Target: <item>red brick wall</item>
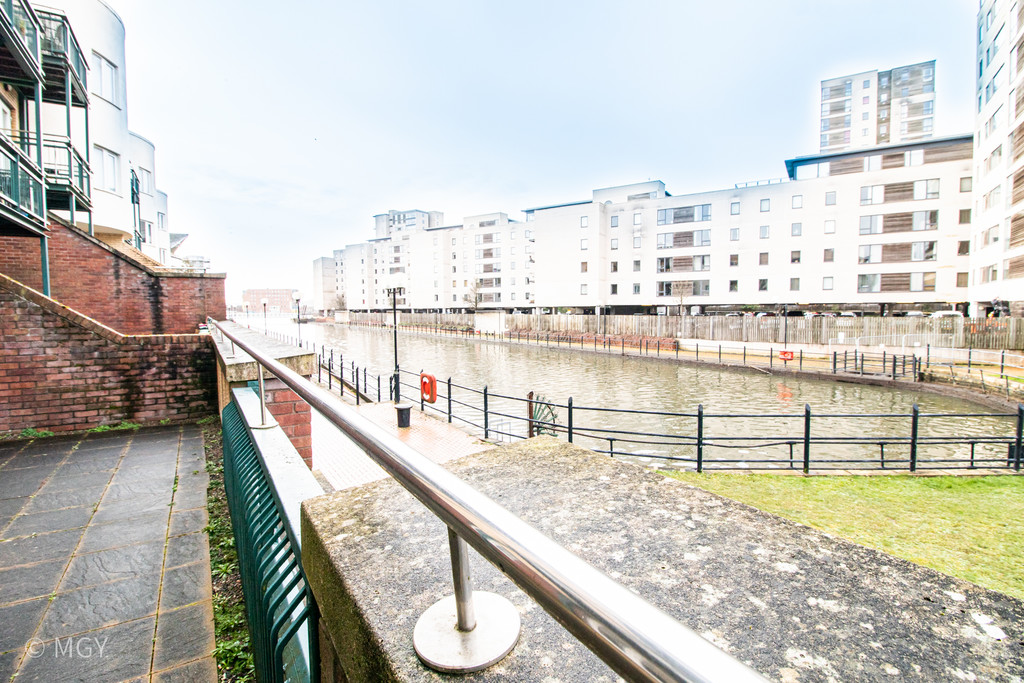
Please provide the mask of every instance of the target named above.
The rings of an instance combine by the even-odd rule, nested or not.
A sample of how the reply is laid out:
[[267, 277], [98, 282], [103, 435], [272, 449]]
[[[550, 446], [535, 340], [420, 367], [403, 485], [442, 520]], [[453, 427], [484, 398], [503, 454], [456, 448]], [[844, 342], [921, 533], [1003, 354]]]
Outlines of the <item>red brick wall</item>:
[[186, 335], [123, 336], [11, 280], [0, 276], [0, 434], [19, 432], [27, 428], [59, 432], [127, 422], [154, 423], [165, 419], [175, 422], [191, 421], [200, 416], [216, 413], [215, 353], [208, 336]]
[[274, 417], [306, 464], [312, 469], [311, 407], [291, 390], [278, 380], [272, 379], [265, 383], [267, 409]]
[[[49, 247], [51, 298], [125, 334], [192, 334], [208, 315], [220, 320], [226, 317], [224, 275], [164, 273], [152, 271], [86, 234], [58, 223], [50, 223]], [[0, 236], [0, 273], [42, 292], [39, 239], [24, 237]]]

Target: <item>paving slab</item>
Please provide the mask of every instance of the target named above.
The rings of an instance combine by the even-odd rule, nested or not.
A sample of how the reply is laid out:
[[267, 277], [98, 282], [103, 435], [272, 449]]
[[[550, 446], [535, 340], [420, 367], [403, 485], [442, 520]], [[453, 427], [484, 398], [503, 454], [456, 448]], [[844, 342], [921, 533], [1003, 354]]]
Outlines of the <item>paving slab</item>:
[[[199, 428], [193, 425], [82, 435], [0, 445], [0, 680], [35, 681], [150, 681], [159, 668], [159, 680], [215, 681], [217, 669], [212, 664], [212, 593], [207, 535], [200, 530], [206, 525], [206, 486], [204, 452]], [[170, 507], [176, 479], [187, 478], [189, 510]], [[156, 643], [164, 640], [155, 668]]]

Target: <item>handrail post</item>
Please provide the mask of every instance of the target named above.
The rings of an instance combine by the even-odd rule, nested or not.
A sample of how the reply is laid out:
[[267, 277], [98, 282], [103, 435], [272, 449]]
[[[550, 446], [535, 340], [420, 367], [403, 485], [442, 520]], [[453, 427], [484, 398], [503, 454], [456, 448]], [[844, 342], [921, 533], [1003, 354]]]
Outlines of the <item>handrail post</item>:
[[467, 544], [450, 527], [448, 530], [457, 617], [457, 628], [464, 632], [472, 631], [476, 626], [476, 618], [473, 602], [472, 587]]
[[483, 389], [483, 402], [484, 424], [484, 437], [486, 440], [489, 436], [489, 425], [488, 402], [488, 388], [486, 385]]
[[703, 473], [703, 440], [704, 412], [703, 405], [699, 403], [697, 410], [697, 443], [696, 447], [697, 465], [697, 473]]
[[[261, 427], [267, 427], [267, 416], [265, 392], [264, 373], [263, 365], [257, 361], [258, 373], [258, 387], [260, 399], [261, 421]], [[1018, 434], [1021, 432], [1018, 426]]]
[[804, 419], [804, 453], [803, 470], [804, 474], [808, 474], [810, 465], [810, 439], [811, 409], [809, 404], [805, 404]]
[[567, 403], [567, 412], [568, 442], [571, 443], [573, 442], [573, 401], [572, 397], [569, 397]]
[[915, 403], [912, 408], [911, 436], [910, 455], [910, 471], [915, 472], [917, 468], [917, 450], [918, 442], [919, 420], [919, 406]]
[[1018, 403], [1017, 410], [1017, 419], [1016, 430], [1014, 466], [1016, 471], [1020, 472], [1021, 463], [1022, 434], [1024, 434], [1024, 405]]
[[447, 381], [447, 419], [448, 423], [452, 423], [452, 381], [450, 376]]

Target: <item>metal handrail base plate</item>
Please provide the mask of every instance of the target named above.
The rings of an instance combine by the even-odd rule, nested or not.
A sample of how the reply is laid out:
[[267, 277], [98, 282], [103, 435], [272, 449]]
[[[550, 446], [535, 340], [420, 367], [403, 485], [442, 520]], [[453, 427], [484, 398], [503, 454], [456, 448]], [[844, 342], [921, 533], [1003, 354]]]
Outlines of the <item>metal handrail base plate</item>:
[[519, 639], [521, 622], [518, 611], [510, 601], [500, 595], [483, 591], [474, 591], [473, 595], [477, 624], [472, 631], [461, 631], [457, 629], [456, 600], [454, 594], [442, 599], [426, 610], [417, 622], [413, 635], [413, 643], [417, 655], [426, 666], [438, 671], [452, 673], [468, 673], [482, 670], [500, 661], [511, 651]]

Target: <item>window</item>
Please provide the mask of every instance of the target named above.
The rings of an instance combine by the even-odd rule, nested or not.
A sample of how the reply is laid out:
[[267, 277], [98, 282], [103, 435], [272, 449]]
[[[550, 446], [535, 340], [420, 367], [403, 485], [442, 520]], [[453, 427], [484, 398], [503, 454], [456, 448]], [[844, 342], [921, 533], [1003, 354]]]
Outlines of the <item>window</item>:
[[618, 293], [618, 285], [616, 284], [611, 284], [610, 287], [610, 294], [613, 295], [617, 295]]
[[740, 202], [736, 201], [731, 203], [730, 208], [730, 215], [739, 215], [740, 211]]
[[729, 283], [729, 287], [728, 291], [731, 292], [738, 292], [738, 281], [736, 280], [730, 280]]
[[826, 220], [824, 223], [824, 234], [834, 234], [836, 227], [836, 220]]
[[802, 208], [802, 195], [792, 195], [792, 209], [798, 209]]
[[766, 212], [770, 211], [770, 199], [760, 199], [760, 212]]
[[800, 287], [800, 278], [790, 278], [790, 291], [799, 291]]
[[633, 263], [633, 271], [636, 272], [640, 272], [641, 268], [641, 261], [639, 260], [634, 260]]
[[935, 291], [935, 272], [926, 272], [924, 273], [910, 273], [910, 291]]
[[580, 219], [580, 227], [583, 228], [587, 228], [588, 226], [589, 221], [589, 217], [587, 216], [581, 216]]
[[588, 285], [586, 284], [581, 284], [580, 287], [580, 294], [583, 295], [587, 295], [588, 291]]
[[94, 146], [94, 159], [92, 164], [93, 172], [93, 183], [95, 187], [112, 192], [118, 192], [118, 181], [120, 158], [118, 154], [98, 146]]
[[730, 254], [730, 258], [729, 263], [730, 267], [738, 266], [739, 260], [739, 254]]
[[633, 214], [633, 225], [638, 226], [642, 225], [642, 214], [638, 212]]
[[730, 238], [729, 236], [730, 241], [739, 241], [739, 234], [740, 228], [730, 228], [730, 234], [729, 232]]
[[876, 274], [860, 274], [858, 277], [858, 293], [863, 293], [880, 292], [880, 275]]
[[701, 255], [693, 257], [693, 271], [706, 271], [710, 270], [711, 264], [711, 255]]
[[152, 173], [149, 170], [139, 167], [139, 178], [140, 192], [150, 195], [153, 193]]
[[793, 223], [791, 226], [791, 236], [802, 236], [802, 223]]
[[164, 231], [166, 230], [166, 215], [161, 212], [157, 212], [157, 225], [159, 230]]
[[613, 215], [610, 219], [610, 227], [614, 228], [618, 227], [619, 223], [619, 216], [617, 215]]
[[911, 246], [911, 261], [927, 261], [936, 259], [936, 242], [931, 241], [927, 242], [914, 242]]
[[93, 85], [93, 93], [114, 105], [118, 105], [117, 92], [117, 68], [114, 64], [97, 53], [93, 52], [93, 71], [95, 75], [91, 78]]
[[913, 212], [912, 217], [912, 231], [932, 230], [937, 229], [938, 217], [938, 210], [922, 211]]
[[759, 279], [758, 284], [758, 290], [763, 292], [768, 291], [768, 279]]
[[833, 276], [825, 276], [822, 280], [822, 289], [826, 291], [831, 291], [833, 288]]
[[801, 261], [801, 252], [798, 250], [792, 250], [791, 253], [791, 264], [799, 264]]
[[882, 245], [878, 244], [873, 245], [860, 245], [859, 250], [858, 263], [860, 264], [877, 263], [881, 261]]
[[759, 255], [759, 265], [764, 266], [769, 264], [769, 254], [766, 252], [761, 252]]
[[660, 297], [667, 296], [672, 296], [672, 282], [665, 281], [661, 281], [656, 283], [656, 295]]
[[870, 80], [865, 79], [863, 82], [862, 87], [864, 89], [868, 89], [870, 86]]
[[960, 180], [960, 192], [962, 193], [971, 192], [973, 186], [972, 177], [961, 177]]
[[971, 217], [972, 209], [968, 208], [959, 210], [959, 224], [962, 225], [971, 224]]
[[613, 250], [617, 250], [618, 248], [618, 239], [613, 237], [610, 241], [610, 249]]
[[617, 273], [618, 271], [618, 262], [616, 261], [612, 261], [610, 265], [610, 272], [613, 273]]
[[672, 248], [674, 239], [674, 233], [659, 233], [656, 238], [656, 245], [657, 249], [661, 249]]
[[584, 273], [588, 272], [588, 262], [581, 262], [580, 265], [580, 273]]
[[580, 240], [580, 249], [583, 250], [587, 250], [588, 248], [588, 240], [585, 238]]
[[823, 251], [823, 262], [829, 263], [834, 262], [834, 248], [825, 248]]
[[657, 211], [657, 225], [664, 225], [680, 223], [699, 222], [711, 221], [711, 208], [710, 204], [704, 204], [702, 205], [689, 206], [670, 209], [662, 209]]
[[879, 204], [883, 202], [884, 196], [884, 186], [880, 185], [873, 186], [867, 186], [861, 187], [860, 205], [875, 204]]
[[769, 239], [769, 225], [761, 225], [759, 231], [759, 235], [760, 239]]
[[923, 164], [924, 160], [924, 150], [914, 150], [908, 151], [905, 155], [905, 166], [915, 166]]
[[960, 288], [964, 287], [968, 287], [969, 273], [965, 272], [958, 272], [956, 275], [956, 287]]
[[836, 205], [836, 191], [829, 191], [825, 193], [825, 205], [827, 206]]
[[673, 257], [659, 257], [657, 260], [657, 272], [660, 273], [668, 272], [672, 272], [673, 266]]
[[939, 179], [930, 179], [926, 180], [914, 181], [914, 200], [929, 199], [934, 199], [939, 197]]
[[704, 230], [696, 230], [693, 234], [693, 242], [694, 246], [710, 246], [711, 242], [710, 235], [710, 230], [706, 229]]
[[639, 295], [641, 292], [641, 287], [640, 283], [633, 283], [632, 290], [634, 295]]
[[863, 235], [874, 234], [881, 234], [882, 230], [882, 215], [870, 215], [868, 216], [861, 216], [860, 219], [859, 234]]
[[970, 254], [970, 241], [968, 240], [958, 241], [958, 255], [962, 256]]

